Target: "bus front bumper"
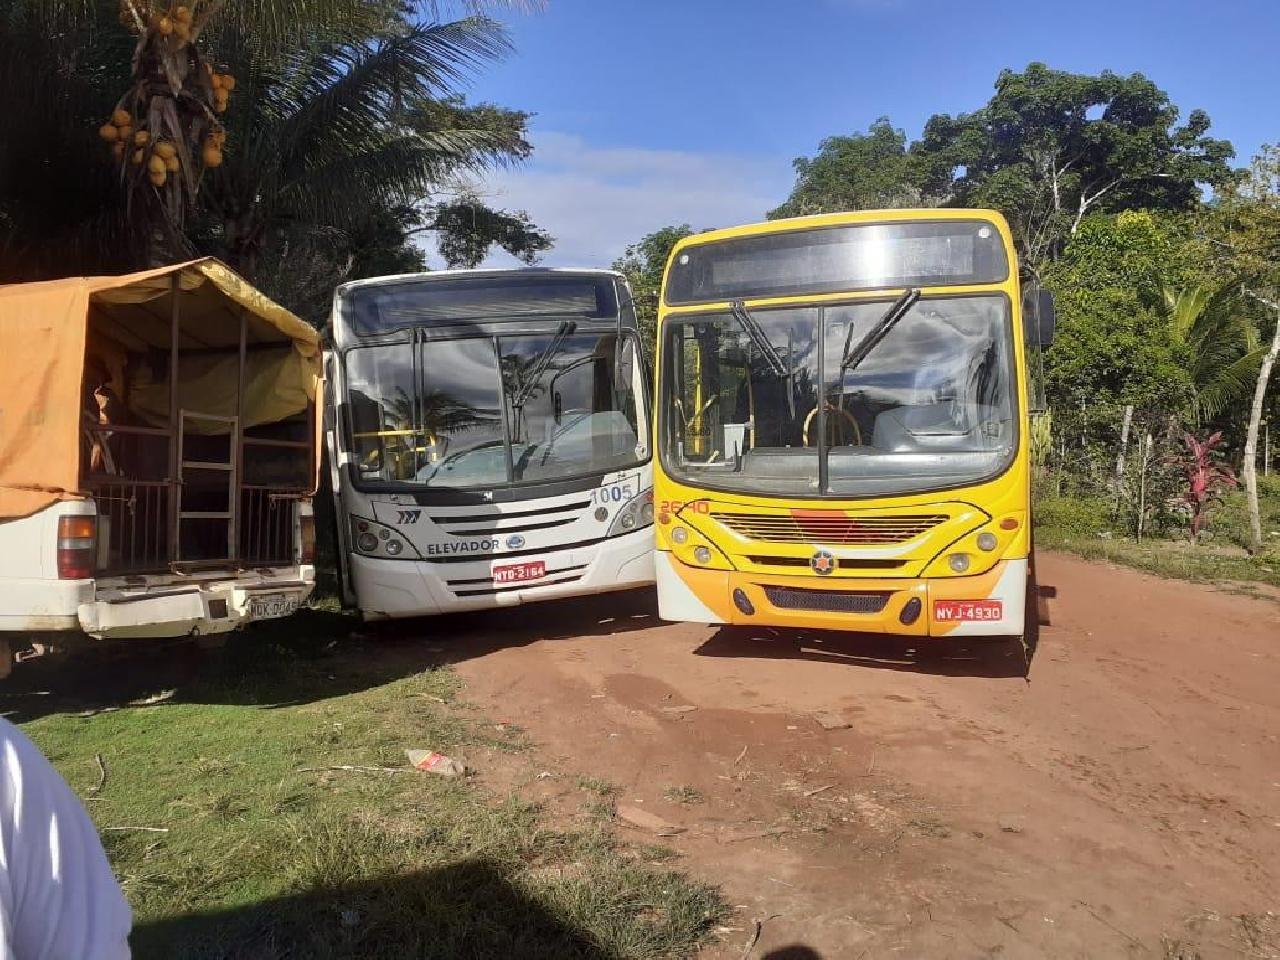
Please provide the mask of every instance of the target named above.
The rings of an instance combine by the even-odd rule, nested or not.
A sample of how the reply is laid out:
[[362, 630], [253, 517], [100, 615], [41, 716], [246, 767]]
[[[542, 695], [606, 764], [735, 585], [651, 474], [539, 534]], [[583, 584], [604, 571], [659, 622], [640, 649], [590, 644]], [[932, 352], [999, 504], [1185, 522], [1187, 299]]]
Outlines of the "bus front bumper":
[[490, 582], [493, 564], [504, 562], [501, 555], [466, 562], [436, 563], [419, 560], [389, 560], [350, 554], [352, 578], [359, 607], [366, 620], [422, 616], [505, 607], [565, 597], [581, 596], [651, 586], [654, 580], [652, 527], [648, 527], [587, 546], [522, 555], [521, 561], [545, 561], [546, 576], [525, 586], [497, 586]]
[[667, 620], [719, 624], [752, 625], [937, 637], [982, 636], [1022, 636], [1024, 629], [1028, 565], [1025, 559], [1002, 560], [984, 574], [941, 578], [861, 578], [783, 577], [688, 567], [664, 550], [654, 556], [660, 618]]

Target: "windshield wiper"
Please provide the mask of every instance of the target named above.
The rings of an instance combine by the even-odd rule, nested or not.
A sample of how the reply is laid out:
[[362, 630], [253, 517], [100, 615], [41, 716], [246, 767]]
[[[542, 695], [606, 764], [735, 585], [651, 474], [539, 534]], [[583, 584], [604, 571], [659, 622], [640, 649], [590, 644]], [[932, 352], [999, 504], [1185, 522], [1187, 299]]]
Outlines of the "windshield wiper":
[[775, 375], [786, 381], [788, 406], [790, 417], [795, 418], [793, 371], [787, 362], [786, 363], [766, 335], [758, 322], [748, 311], [743, 300], [730, 301], [729, 308], [731, 314], [760, 352]]
[[764, 357], [774, 373], [781, 378], [790, 377], [792, 372], [765, 334], [758, 322], [748, 311], [742, 299], [730, 302], [729, 308], [732, 315]]
[[850, 323], [846, 337], [839, 372], [838, 383], [842, 383], [844, 374], [857, 367], [911, 309], [920, 298], [920, 291], [915, 288], [908, 288], [888, 309], [865, 336], [855, 345], [850, 344], [855, 324]]
[[576, 330], [576, 322], [566, 320], [560, 324], [553, 339], [537, 358], [531, 368], [528, 377], [521, 384], [517, 392], [510, 402], [513, 410], [518, 412], [528, 400], [554, 356], [562, 349], [564, 341]]

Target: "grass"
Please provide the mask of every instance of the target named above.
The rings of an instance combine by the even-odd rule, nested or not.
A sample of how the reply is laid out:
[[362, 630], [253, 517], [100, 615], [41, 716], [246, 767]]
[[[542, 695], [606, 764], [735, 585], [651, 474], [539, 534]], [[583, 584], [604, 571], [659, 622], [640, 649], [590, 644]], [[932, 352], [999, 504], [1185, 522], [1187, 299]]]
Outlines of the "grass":
[[1165, 577], [1212, 583], [1262, 584], [1280, 588], [1280, 477], [1260, 478], [1260, 510], [1265, 540], [1263, 552], [1250, 556], [1243, 548], [1249, 533], [1244, 494], [1237, 492], [1229, 494], [1209, 515], [1206, 537], [1198, 544], [1191, 544], [1181, 531], [1158, 531], [1138, 542], [1112, 521], [1110, 502], [1101, 498], [1039, 497], [1035, 505], [1037, 546], [1068, 551], [1088, 559], [1115, 562]]
[[1192, 545], [1186, 542], [1152, 539], [1137, 542], [1129, 539], [1080, 538], [1037, 529], [1037, 547], [1063, 550], [1091, 560], [1103, 560], [1121, 564], [1165, 577], [1207, 583], [1266, 584], [1280, 588], [1280, 557], [1252, 557], [1233, 551], [1227, 552], [1209, 545]]
[[670, 802], [689, 805], [703, 802], [705, 798], [701, 791], [691, 785], [669, 786], [664, 793], [664, 799]]
[[578, 788], [594, 794], [602, 799], [608, 799], [617, 795], [619, 788], [608, 781], [597, 777], [582, 776], [577, 779]]
[[[556, 828], [533, 803], [489, 794], [474, 782], [419, 773], [307, 772], [302, 768], [347, 765], [406, 767], [404, 749], [422, 747], [462, 757], [482, 747], [518, 752], [525, 744], [455, 706], [461, 683], [450, 671], [421, 663], [397, 672], [379, 660], [377, 645], [360, 648], [343, 641], [341, 619], [314, 615], [272, 631], [246, 632], [161, 704], [128, 706], [147, 686], [131, 675], [128, 695], [95, 699], [87, 716], [83, 704], [14, 697], [46, 712], [17, 717], [78, 793], [89, 795], [101, 776], [94, 756], [100, 753], [109, 772], [104, 787], [87, 806], [100, 827], [167, 827], [169, 833], [107, 832], [104, 844], [135, 913], [135, 957], [198, 958], [566, 957], [653, 958], [687, 956], [726, 912], [717, 892], [655, 862], [650, 851], [621, 844], [604, 818], [572, 831]], [[158, 676], [154, 689], [174, 685]]]

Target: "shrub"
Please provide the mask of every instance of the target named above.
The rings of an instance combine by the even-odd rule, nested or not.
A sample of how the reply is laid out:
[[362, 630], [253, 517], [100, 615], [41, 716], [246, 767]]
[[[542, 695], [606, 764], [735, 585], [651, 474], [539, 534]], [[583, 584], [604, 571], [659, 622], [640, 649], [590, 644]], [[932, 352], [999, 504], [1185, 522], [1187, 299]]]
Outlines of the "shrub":
[[1047, 539], [1093, 538], [1113, 526], [1111, 515], [1111, 504], [1105, 499], [1093, 497], [1056, 497], [1048, 496], [1036, 499], [1033, 506], [1033, 525]]

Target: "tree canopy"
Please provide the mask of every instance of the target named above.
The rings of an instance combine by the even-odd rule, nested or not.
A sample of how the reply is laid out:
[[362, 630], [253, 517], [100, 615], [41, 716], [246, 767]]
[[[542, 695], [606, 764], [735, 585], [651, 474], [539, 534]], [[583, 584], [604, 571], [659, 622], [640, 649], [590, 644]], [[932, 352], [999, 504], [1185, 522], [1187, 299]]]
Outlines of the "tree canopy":
[[[321, 321], [334, 285], [349, 278], [426, 266], [413, 237], [433, 233], [449, 265], [475, 265], [495, 243], [531, 263], [552, 241], [521, 211], [492, 210], [469, 193], [470, 175], [523, 160], [532, 150], [524, 133], [528, 114], [488, 104], [467, 104], [458, 93], [459, 83], [511, 49], [501, 25], [476, 12], [482, 3], [462, 3], [464, 17], [443, 19], [445, 4], [426, 7], [425, 17], [392, 0], [274, 0], [193, 6], [207, 27], [198, 42], [216, 71], [236, 76], [235, 94], [218, 117], [226, 132], [213, 167], [198, 176], [199, 193], [177, 229], [158, 242], [157, 206], [129, 196], [96, 133], [129, 83], [139, 17], [116, 18], [109, 4], [19, 0], [0, 13], [0, 100], [14, 129], [30, 129], [39, 139], [7, 138], [0, 145], [0, 281], [119, 271], [200, 254], [216, 255], [314, 321]], [[144, 42], [155, 45], [156, 17], [171, 11], [155, 7]], [[152, 8], [141, 0], [130, 0], [126, 15]]]
[[924, 167], [909, 151], [905, 132], [893, 126], [887, 117], [881, 117], [864, 133], [830, 137], [822, 141], [815, 157], [794, 159], [796, 183], [787, 201], [767, 214], [772, 219], [846, 210], [926, 206], [930, 202], [923, 189]]
[[663, 273], [676, 243], [695, 232], [688, 223], [662, 227], [627, 247], [622, 257], [614, 261], [613, 268], [626, 276], [635, 299], [635, 307], [644, 345], [651, 353], [656, 327], [656, 319]]
[[1163, 90], [1141, 74], [1075, 74], [1032, 62], [1023, 72], [1002, 71], [990, 101], [971, 113], [932, 115], [918, 140], [908, 145], [904, 134], [883, 117], [865, 134], [827, 138], [815, 158], [795, 160], [797, 182], [788, 200], [770, 215], [779, 216], [861, 208], [935, 205], [994, 207], [1010, 219], [1025, 266], [1034, 271], [1062, 254], [1067, 241], [1090, 214], [1137, 209], [1185, 211], [1200, 205], [1204, 188], [1219, 188], [1232, 182], [1232, 145], [1209, 136], [1210, 119], [1203, 110], [1192, 110], [1180, 124], [1180, 111]]

